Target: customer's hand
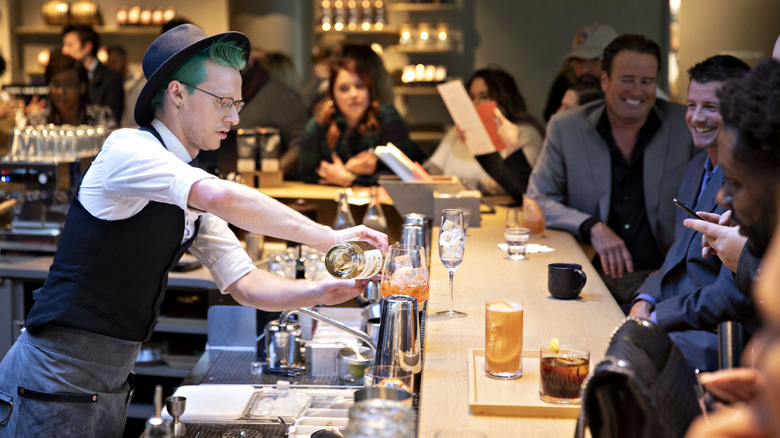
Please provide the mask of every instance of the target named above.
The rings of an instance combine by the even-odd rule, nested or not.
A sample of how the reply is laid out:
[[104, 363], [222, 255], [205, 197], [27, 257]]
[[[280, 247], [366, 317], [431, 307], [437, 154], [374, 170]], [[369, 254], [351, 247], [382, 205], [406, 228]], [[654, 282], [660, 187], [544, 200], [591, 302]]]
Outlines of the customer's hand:
[[375, 173], [377, 164], [377, 156], [370, 151], [364, 151], [352, 157], [346, 162], [345, 166], [347, 170], [355, 174], [362, 175], [371, 175]]
[[601, 259], [602, 269], [605, 274], [613, 278], [622, 278], [624, 273], [630, 273], [634, 271], [634, 267], [632, 257], [627, 248], [624, 241], [612, 230], [604, 222], [597, 222], [591, 229], [591, 243], [598, 253]]
[[755, 401], [765, 384], [765, 379], [762, 371], [753, 368], [739, 367], [741, 368], [724, 369], [713, 372], [701, 373], [699, 377], [702, 384], [706, 389], [719, 399], [730, 403]]
[[691, 424], [684, 438], [765, 438], [770, 436], [766, 423], [754, 407], [740, 404], [734, 407], [724, 407], [715, 412], [708, 415], [699, 417]]
[[651, 314], [655, 307], [649, 302], [645, 300], [638, 300], [631, 308], [630, 312], [628, 316], [631, 317], [635, 317], [647, 320], [651, 320]]
[[47, 103], [47, 99], [40, 99], [39, 96], [35, 95], [28, 104], [24, 108], [24, 114], [27, 115], [34, 113], [43, 111], [46, 107]]
[[316, 171], [320, 178], [319, 183], [324, 184], [335, 185], [345, 187], [351, 186], [357, 176], [349, 171], [345, 166], [343, 162], [334, 151], [332, 154], [332, 162], [322, 161]]
[[721, 215], [704, 212], [697, 212], [706, 221], [688, 218], [684, 220], [683, 225], [696, 231], [702, 233], [702, 256], [707, 257], [711, 255], [715, 255], [719, 257], [724, 265], [733, 272], [736, 272], [739, 257], [746, 243], [747, 238], [739, 233], [739, 226], [733, 226], [731, 219], [731, 209]]
[[458, 138], [462, 143], [466, 143], [466, 134], [464, 130], [458, 125], [455, 125], [454, 127], [456, 134]]
[[508, 120], [498, 108], [495, 108], [495, 123], [496, 123], [499, 135], [507, 147], [507, 155], [510, 155], [520, 148], [519, 137], [519, 126]]

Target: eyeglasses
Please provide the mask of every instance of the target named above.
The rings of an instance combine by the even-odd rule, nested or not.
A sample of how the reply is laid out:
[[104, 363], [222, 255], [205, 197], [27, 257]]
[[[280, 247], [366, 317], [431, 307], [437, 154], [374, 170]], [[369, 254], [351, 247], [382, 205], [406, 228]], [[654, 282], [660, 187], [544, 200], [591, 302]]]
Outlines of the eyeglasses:
[[191, 87], [195, 89], [211, 96], [217, 99], [218, 106], [221, 110], [226, 112], [235, 106], [237, 114], [244, 106], [246, 102], [242, 100], [237, 100], [227, 97], [221, 97], [202, 89], [190, 84], [180, 81], [183, 84]]
[[80, 83], [76, 82], [66, 82], [62, 83], [54, 82], [50, 82], [49, 87], [50, 91], [60, 91], [68, 89], [72, 89], [70, 90], [77, 89], [80, 85]]

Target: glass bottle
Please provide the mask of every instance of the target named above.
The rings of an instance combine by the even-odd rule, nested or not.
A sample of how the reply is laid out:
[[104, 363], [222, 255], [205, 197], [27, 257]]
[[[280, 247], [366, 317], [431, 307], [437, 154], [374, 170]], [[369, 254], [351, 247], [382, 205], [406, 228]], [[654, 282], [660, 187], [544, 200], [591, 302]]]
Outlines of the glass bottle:
[[325, 266], [328, 272], [333, 276], [337, 278], [348, 279], [368, 279], [379, 273], [383, 264], [383, 257], [381, 251], [372, 243], [366, 240], [358, 239], [352, 239], [347, 241], [333, 245], [327, 252], [325, 256]]
[[302, 245], [298, 244], [298, 256], [296, 261], [296, 265], [295, 278], [298, 279], [306, 279], [305, 274], [306, 270], [305, 263], [305, 259], [302, 252]]
[[387, 234], [387, 220], [383, 212], [382, 207], [378, 199], [378, 186], [372, 186], [370, 190], [370, 201], [362, 221], [362, 224], [368, 227]]
[[336, 216], [332, 228], [335, 230], [339, 230], [354, 227], [356, 224], [351, 212], [347, 197], [346, 191], [342, 190], [339, 193], [339, 197]]

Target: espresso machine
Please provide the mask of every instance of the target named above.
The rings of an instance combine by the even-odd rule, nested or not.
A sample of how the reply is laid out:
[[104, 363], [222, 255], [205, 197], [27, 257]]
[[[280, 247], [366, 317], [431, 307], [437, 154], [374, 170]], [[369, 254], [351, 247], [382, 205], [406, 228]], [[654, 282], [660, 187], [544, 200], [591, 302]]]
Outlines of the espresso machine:
[[54, 252], [58, 244], [75, 187], [79, 182], [84, 167], [81, 159], [67, 162], [21, 161], [5, 160], [0, 160], [0, 207], [0, 250], [47, 252]]

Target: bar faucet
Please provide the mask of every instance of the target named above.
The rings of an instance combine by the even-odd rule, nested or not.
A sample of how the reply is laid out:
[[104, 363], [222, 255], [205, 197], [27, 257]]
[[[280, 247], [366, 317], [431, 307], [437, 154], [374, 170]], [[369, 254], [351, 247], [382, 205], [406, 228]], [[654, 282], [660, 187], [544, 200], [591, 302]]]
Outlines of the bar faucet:
[[319, 321], [329, 324], [358, 338], [376, 353], [377, 347], [373, 341], [366, 333], [352, 328], [342, 323], [307, 308], [303, 307], [304, 308], [295, 309], [282, 312], [279, 318], [279, 322], [280, 326], [285, 327], [289, 316], [296, 313], [301, 313]]

